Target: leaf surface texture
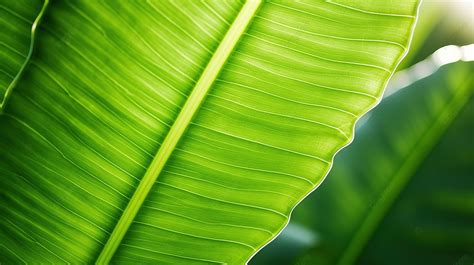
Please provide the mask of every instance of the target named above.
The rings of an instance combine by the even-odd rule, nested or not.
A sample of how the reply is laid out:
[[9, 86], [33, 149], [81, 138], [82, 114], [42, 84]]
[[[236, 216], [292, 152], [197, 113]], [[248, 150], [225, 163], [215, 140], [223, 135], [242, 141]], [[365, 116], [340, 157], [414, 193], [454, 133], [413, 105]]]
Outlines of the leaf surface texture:
[[[325, 2], [321, 1], [266, 1], [261, 3], [223, 65], [192, 117], [164, 165], [129, 228], [121, 232], [125, 236], [111, 258], [115, 264], [138, 261], [168, 264], [244, 263], [284, 227], [294, 206], [320, 183], [329, 170], [335, 153], [351, 141], [354, 122], [378, 102], [388, 79], [407, 48], [415, 20], [417, 1], [398, 2], [358, 1]], [[236, 1], [183, 1], [132, 2], [59, 1], [50, 3], [38, 33], [37, 52], [13, 92], [0, 119], [1, 216], [1, 256], [5, 259], [41, 262], [91, 262], [97, 259], [133, 197], [138, 185], [168, 136], [181, 112], [187, 110], [186, 103], [226, 35], [247, 3]]]

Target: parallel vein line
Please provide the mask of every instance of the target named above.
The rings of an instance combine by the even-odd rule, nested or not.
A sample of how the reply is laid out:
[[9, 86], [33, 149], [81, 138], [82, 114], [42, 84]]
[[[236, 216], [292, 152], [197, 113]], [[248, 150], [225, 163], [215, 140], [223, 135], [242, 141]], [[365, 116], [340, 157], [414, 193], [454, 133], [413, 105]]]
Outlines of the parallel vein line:
[[137, 222], [139, 221], [135, 222], [135, 223], [150, 227], [157, 229], [162, 230], [173, 233], [190, 237], [201, 239], [210, 240], [220, 242], [225, 242], [233, 244], [235, 244], [247, 247], [253, 250], [257, 250], [254, 247], [248, 244], [242, 242], [231, 240], [229, 240], [218, 238], [209, 237], [197, 235], [185, 232], [182, 232], [151, 224], [143, 222]]
[[[173, 254], [166, 252], [158, 251], [146, 248], [139, 247], [132, 245], [128, 244], [124, 244], [124, 246], [135, 248], [149, 252], [161, 254], [163, 255], [175, 257], [188, 260], [199, 261], [210, 263], [223, 264], [225, 264], [223, 262], [210, 260], [202, 259], [186, 256], [181, 255]], [[151, 257], [147, 255], [148, 256], [137, 255], [139, 254], [133, 254], [143, 258], [150, 259]], [[133, 262], [135, 262], [138, 260], [134, 259], [133, 258]], [[157, 260], [153, 258], [154, 260], [159, 261]]]

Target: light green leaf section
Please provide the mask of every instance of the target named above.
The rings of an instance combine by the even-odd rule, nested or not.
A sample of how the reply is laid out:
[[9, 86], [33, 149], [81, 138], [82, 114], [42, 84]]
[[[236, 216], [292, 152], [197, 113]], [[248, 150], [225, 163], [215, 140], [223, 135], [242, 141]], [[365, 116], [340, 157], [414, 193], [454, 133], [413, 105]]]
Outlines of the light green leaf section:
[[259, 0], [247, 1], [232, 24], [204, 70], [171, 128], [137, 188], [106, 244], [98, 259], [97, 263], [109, 263], [112, 257], [137, 214], [143, 203], [166, 164], [177, 144], [182, 137], [185, 131], [207, 94], [211, 86], [247, 27], [262, 2]]
[[[132, 2], [59, 1], [50, 3], [38, 32], [37, 53], [16, 86], [0, 119], [1, 225], [0, 261], [91, 263], [101, 256], [99, 262], [128, 263], [144, 262], [166, 264], [204, 264], [215, 263], [242, 264], [284, 227], [294, 206], [320, 183], [329, 170], [334, 153], [351, 141], [354, 122], [378, 102], [389, 77], [406, 51], [415, 22], [417, 1], [379, 2], [369, 5], [362, 1], [265, 1], [260, 4], [256, 1], [183, 1]], [[235, 25], [242, 25], [234, 34]], [[226, 44], [229, 35], [232, 44]]]

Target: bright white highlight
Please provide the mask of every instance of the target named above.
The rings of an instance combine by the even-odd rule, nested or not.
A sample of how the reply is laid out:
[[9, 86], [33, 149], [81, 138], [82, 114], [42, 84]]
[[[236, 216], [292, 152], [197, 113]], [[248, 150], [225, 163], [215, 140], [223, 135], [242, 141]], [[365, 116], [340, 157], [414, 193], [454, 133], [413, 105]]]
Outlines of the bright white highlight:
[[431, 56], [407, 69], [395, 73], [387, 87], [384, 97], [390, 96], [399, 90], [407, 86], [416, 81], [426, 77], [432, 74], [444, 65], [461, 61], [474, 61], [474, 44], [470, 44], [462, 47], [451, 45], [443, 47], [434, 52]]
[[469, 44], [471, 45], [468, 45], [461, 47], [462, 53], [462, 60], [465, 61], [474, 61], [474, 44]]
[[435, 52], [432, 56], [432, 58], [435, 62], [439, 66], [459, 61], [463, 58], [463, 52], [461, 48], [457, 46], [451, 45], [450, 46], [446, 46], [441, 48]]

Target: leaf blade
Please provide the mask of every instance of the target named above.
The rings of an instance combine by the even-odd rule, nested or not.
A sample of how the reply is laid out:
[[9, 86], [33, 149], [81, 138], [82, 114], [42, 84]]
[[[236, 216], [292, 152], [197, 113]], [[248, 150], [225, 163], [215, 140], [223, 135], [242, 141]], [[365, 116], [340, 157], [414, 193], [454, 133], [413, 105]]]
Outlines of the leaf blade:
[[[259, 248], [274, 237], [287, 222], [290, 211], [299, 200], [319, 183], [327, 171], [333, 154], [350, 140], [354, 121], [376, 103], [391, 72], [405, 51], [414, 22], [413, 17], [370, 14], [328, 4], [267, 2], [259, 11], [258, 16], [229, 60], [178, 147], [173, 154], [129, 230], [113, 261], [126, 262], [133, 258], [153, 262], [215, 262], [244, 263]], [[42, 49], [12, 99], [6, 114], [1, 116], [1, 125], [12, 128], [1, 132], [2, 148], [15, 150], [11, 153], [2, 153], [1, 167], [9, 178], [2, 179], [3, 193], [9, 199], [2, 209], [8, 217], [2, 227], [8, 231], [4, 236], [20, 235], [23, 227], [47, 248], [35, 248], [45, 263], [51, 258], [88, 263], [97, 256], [141, 178], [176, 118], [180, 109], [212, 54], [205, 47], [216, 47], [228, 26], [222, 19], [231, 21], [239, 10], [238, 2], [196, 4], [179, 7], [172, 2], [155, 2], [126, 5], [119, 3], [92, 3], [86, 2], [54, 3], [44, 27], [44, 36], [40, 44], [50, 49]], [[416, 1], [405, 1], [403, 12], [416, 12]], [[328, 38], [328, 29], [337, 29], [337, 38]], [[350, 22], [354, 25], [351, 33], [344, 30]], [[21, 227], [11, 226], [11, 220], [19, 221]], [[10, 237], [7, 241], [22, 251]], [[219, 12], [208, 12], [210, 4]], [[379, 5], [376, 12], [390, 8]], [[307, 32], [322, 30], [318, 36]], [[380, 51], [368, 57], [372, 49]], [[338, 80], [337, 86], [331, 85], [332, 80]]]

